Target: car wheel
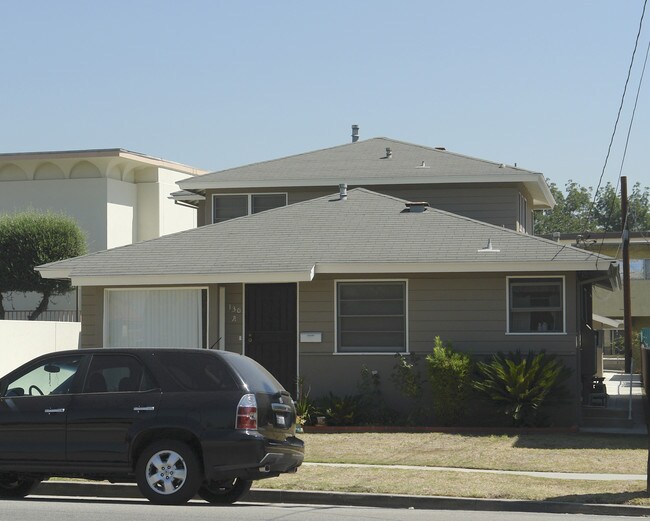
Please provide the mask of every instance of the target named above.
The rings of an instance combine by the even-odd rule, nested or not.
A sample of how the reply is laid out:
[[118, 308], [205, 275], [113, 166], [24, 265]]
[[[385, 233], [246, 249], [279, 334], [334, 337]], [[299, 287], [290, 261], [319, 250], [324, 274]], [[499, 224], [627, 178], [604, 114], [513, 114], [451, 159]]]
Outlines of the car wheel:
[[33, 478], [25, 478], [15, 474], [0, 474], [0, 498], [21, 498], [26, 496], [41, 482], [37, 479]]
[[212, 504], [231, 504], [242, 498], [250, 489], [252, 484], [252, 480], [245, 480], [238, 478], [222, 481], [212, 481], [207, 484], [202, 486], [198, 491], [198, 495], [203, 499]]
[[140, 492], [153, 503], [170, 505], [186, 503], [195, 495], [202, 481], [202, 475], [199, 461], [194, 451], [185, 443], [174, 440], [163, 440], [151, 444], [141, 454], [136, 465], [136, 479]]

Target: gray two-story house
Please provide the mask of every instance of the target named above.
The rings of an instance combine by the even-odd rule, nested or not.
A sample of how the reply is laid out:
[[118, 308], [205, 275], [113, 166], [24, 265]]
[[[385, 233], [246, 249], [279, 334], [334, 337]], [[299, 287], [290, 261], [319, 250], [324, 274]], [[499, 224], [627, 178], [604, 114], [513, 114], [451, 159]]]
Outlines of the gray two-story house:
[[198, 229], [39, 267], [42, 276], [71, 278], [82, 290], [82, 347], [136, 345], [172, 345], [219, 348], [243, 353], [259, 360], [294, 394], [299, 376], [311, 388], [312, 396], [354, 393], [362, 366], [379, 373], [388, 389], [395, 353], [429, 353], [436, 335], [457, 348], [481, 359], [497, 351], [543, 349], [560, 357], [574, 373], [569, 391], [575, 409], [563, 422], [577, 423], [582, 381], [594, 374], [594, 349], [591, 328], [591, 294], [593, 285], [610, 286], [611, 259], [531, 235], [533, 210], [555, 204], [542, 174], [381, 137], [290, 157], [217, 172], [179, 182], [178, 202], [198, 207]]

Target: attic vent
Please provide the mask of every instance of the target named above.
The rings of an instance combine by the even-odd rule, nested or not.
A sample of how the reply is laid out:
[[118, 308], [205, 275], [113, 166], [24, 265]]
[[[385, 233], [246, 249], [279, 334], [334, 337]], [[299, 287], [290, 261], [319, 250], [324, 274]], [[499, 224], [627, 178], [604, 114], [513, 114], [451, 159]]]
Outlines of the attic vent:
[[428, 202], [406, 202], [405, 205], [410, 213], [421, 213], [425, 211], [429, 206]]
[[491, 239], [488, 239], [488, 241], [487, 245], [483, 248], [477, 250], [477, 252], [482, 253], [497, 253], [501, 251], [498, 249], [494, 249], [492, 243]]
[[431, 168], [427, 165], [426, 165], [425, 161], [422, 161], [420, 165], [415, 168], [427, 169]]
[[392, 159], [392, 152], [390, 147], [386, 147], [386, 158], [390, 159], [391, 157]]

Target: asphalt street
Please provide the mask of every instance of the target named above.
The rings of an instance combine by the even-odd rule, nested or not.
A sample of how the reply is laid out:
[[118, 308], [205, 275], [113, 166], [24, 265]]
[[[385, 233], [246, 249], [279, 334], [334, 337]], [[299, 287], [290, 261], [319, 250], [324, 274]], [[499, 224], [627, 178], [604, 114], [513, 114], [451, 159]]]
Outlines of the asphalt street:
[[[454, 521], [461, 520], [484, 521], [561, 521], [565, 519], [575, 519], [576, 514], [525, 513], [519, 512], [485, 512], [454, 510], [422, 510], [319, 505], [243, 503], [225, 507], [212, 506], [200, 501], [194, 501], [182, 506], [158, 506], [143, 500], [101, 500], [85, 498], [29, 498], [21, 501], [1, 501], [0, 506], [0, 521], [107, 521], [123, 520], [154, 521], [176, 520], [191, 521], [213, 520], [228, 521], [266, 521], [273, 520], [346, 521], [350, 520], [395, 521]], [[632, 517], [622, 517], [591, 515], [580, 515], [580, 521], [602, 521], [606, 519], [639, 519]]]

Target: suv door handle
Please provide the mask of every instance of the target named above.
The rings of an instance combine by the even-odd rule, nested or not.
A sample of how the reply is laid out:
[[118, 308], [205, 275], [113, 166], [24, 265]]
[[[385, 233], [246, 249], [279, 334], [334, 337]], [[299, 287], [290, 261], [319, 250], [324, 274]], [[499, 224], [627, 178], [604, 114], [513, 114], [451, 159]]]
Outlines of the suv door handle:
[[137, 406], [132, 409], [137, 412], [150, 411], [154, 411], [156, 407], [152, 406]]
[[57, 413], [63, 413], [65, 412], [65, 408], [59, 408], [57, 409], [45, 409], [45, 411], [44, 412], [48, 414]]

